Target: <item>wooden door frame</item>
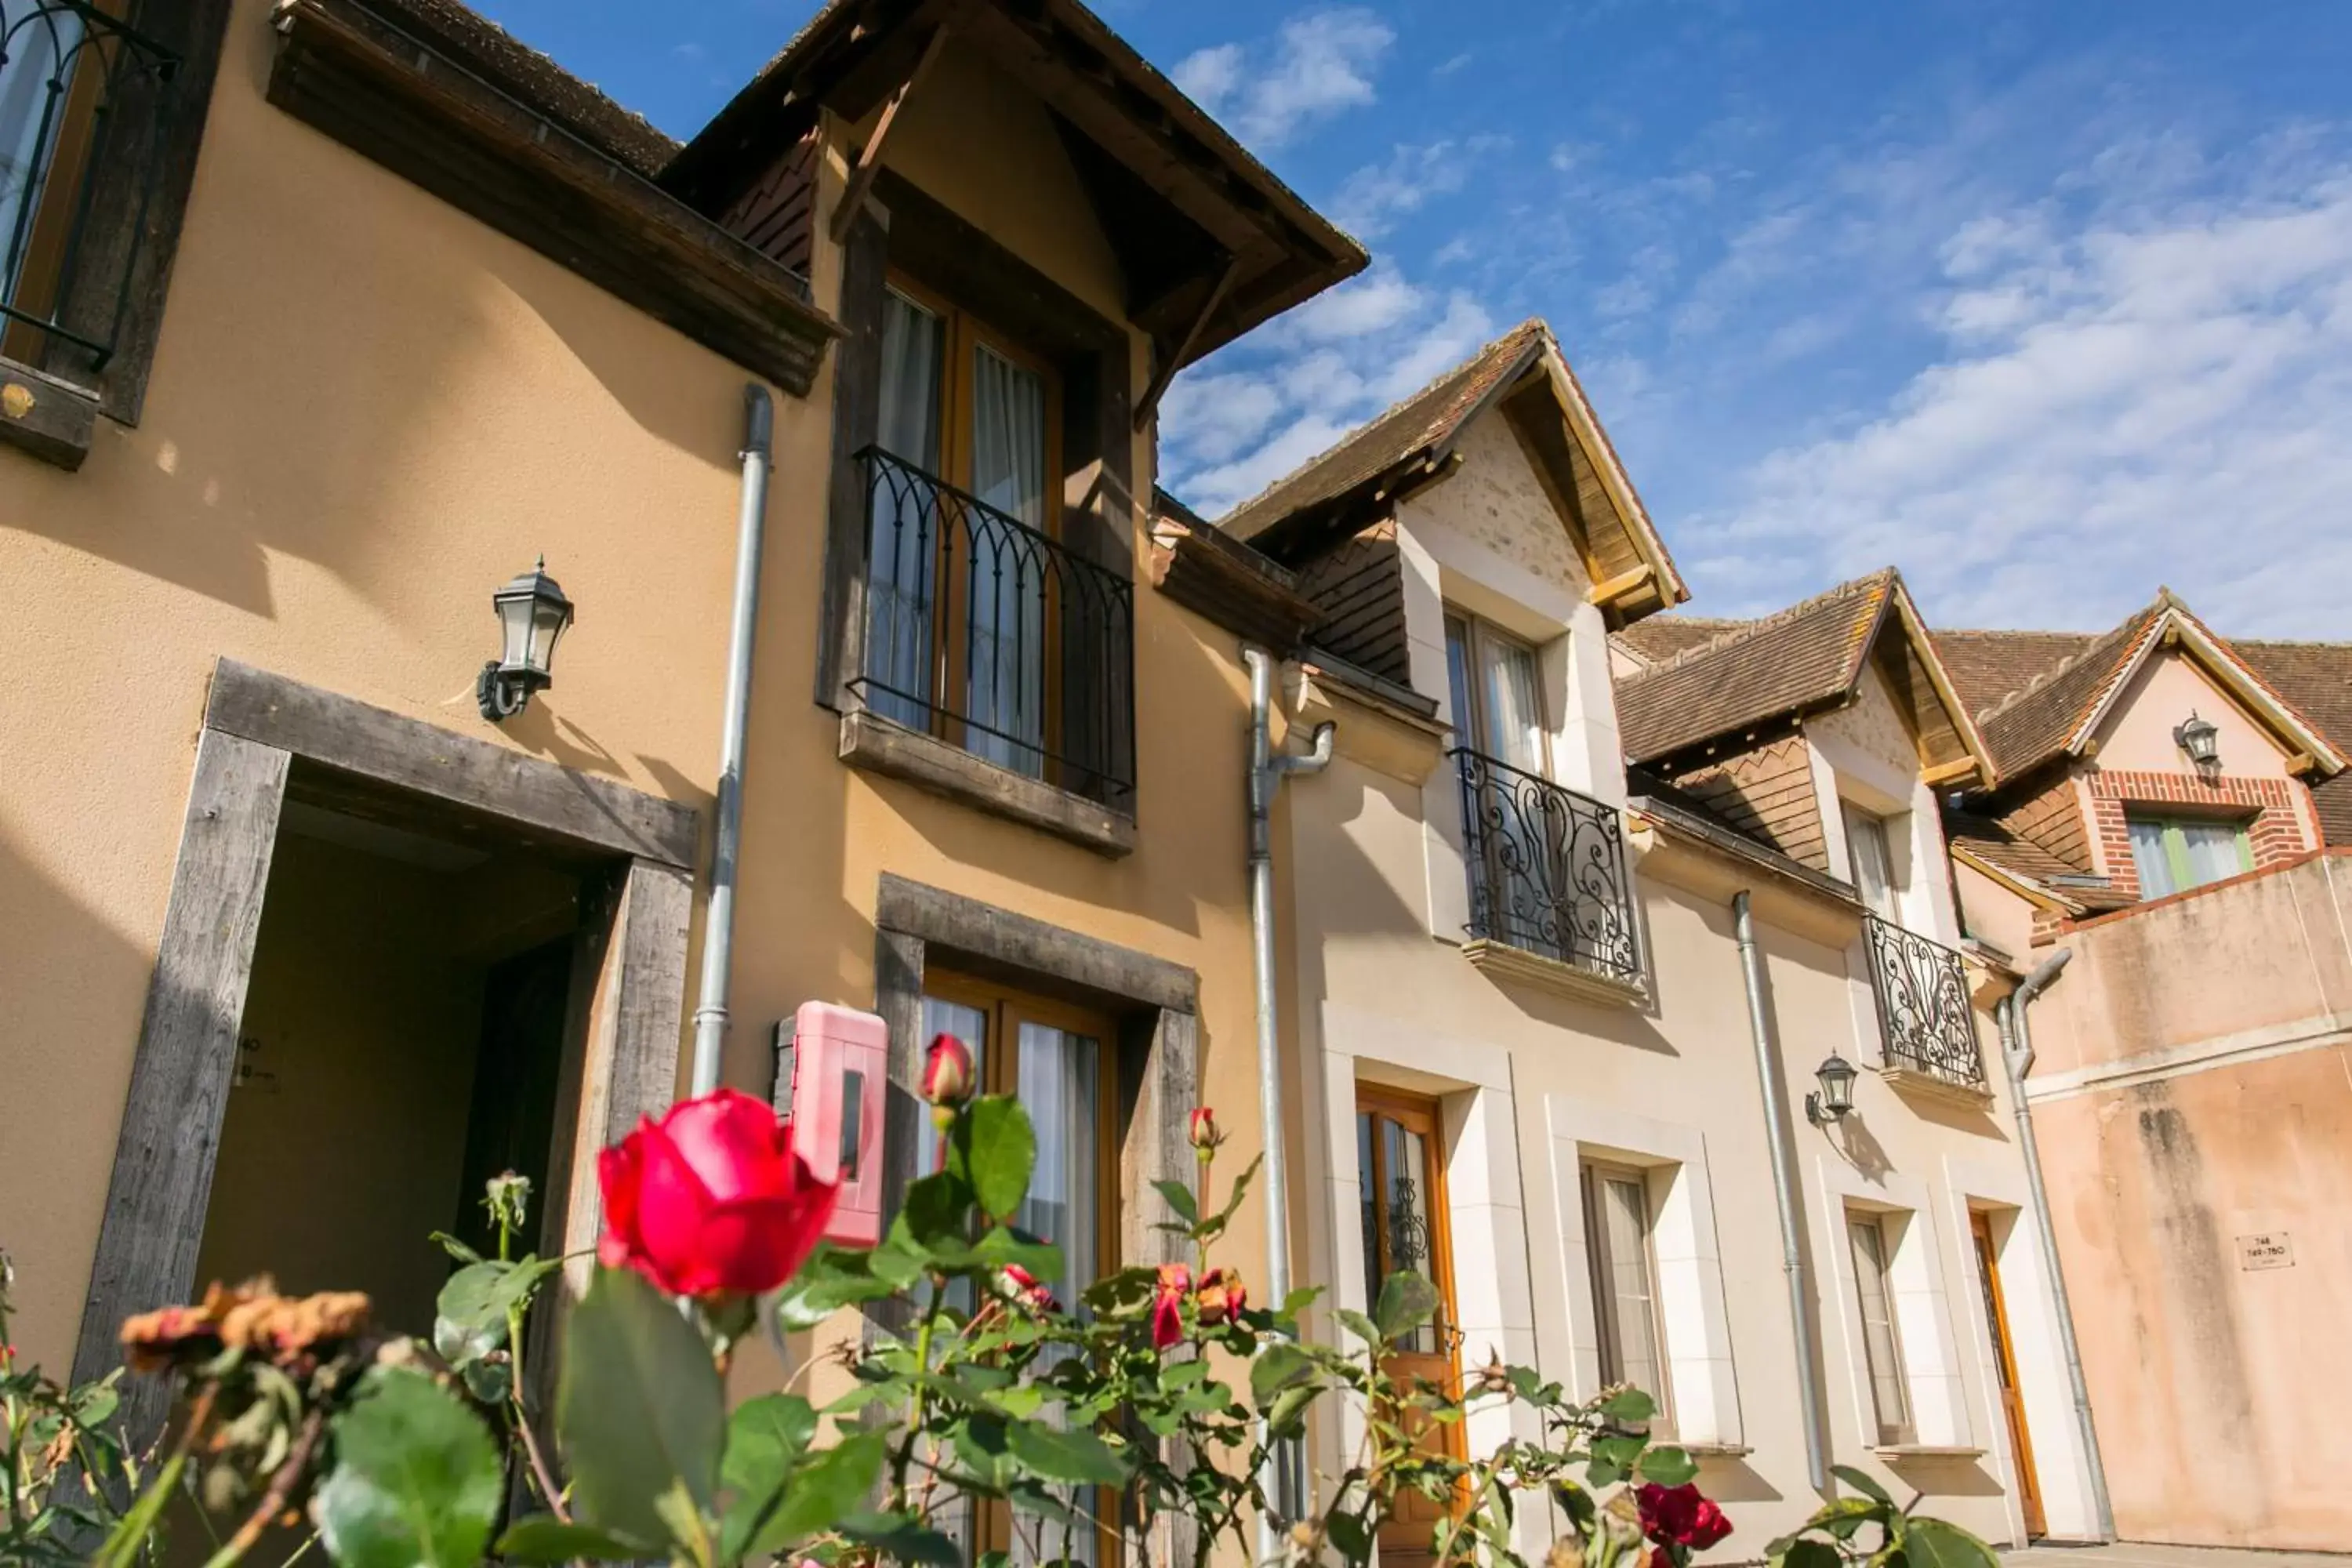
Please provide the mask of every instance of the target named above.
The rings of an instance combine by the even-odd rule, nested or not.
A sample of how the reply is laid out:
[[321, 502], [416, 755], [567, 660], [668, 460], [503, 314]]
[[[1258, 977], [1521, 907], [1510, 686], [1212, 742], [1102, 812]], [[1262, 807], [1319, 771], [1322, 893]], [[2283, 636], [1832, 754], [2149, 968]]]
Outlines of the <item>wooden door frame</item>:
[[[558, 1127], [549, 1173], [548, 1234], [571, 1247], [592, 1243], [600, 1219], [593, 1152], [670, 1100], [677, 1065], [699, 816], [692, 807], [223, 658], [212, 677], [174, 872], [127, 1093], [72, 1365], [75, 1382], [99, 1377], [120, 1363], [119, 1327], [125, 1317], [191, 1297], [281, 810], [289, 795], [362, 813], [415, 809], [455, 836], [535, 848], [581, 865], [589, 884], [575, 963]], [[135, 1379], [124, 1386], [123, 1419], [135, 1446], [162, 1430], [169, 1393], [160, 1379]]]
[[[1999, 1258], [1987, 1210], [1969, 1209], [1971, 1247], [1982, 1247], [1978, 1255], [1979, 1289], [1987, 1293], [1994, 1336], [1993, 1352], [2000, 1364], [1996, 1368], [1996, 1394], [2001, 1405], [2002, 1424], [2011, 1437], [2019, 1493], [2018, 1500], [2028, 1540], [2047, 1532], [2047, 1515], [2033, 1457], [2032, 1438], [2016, 1366], [2005, 1291], [2000, 1276]], [[2017, 1418], [2011, 1423], [2010, 1405], [2014, 1401]]]

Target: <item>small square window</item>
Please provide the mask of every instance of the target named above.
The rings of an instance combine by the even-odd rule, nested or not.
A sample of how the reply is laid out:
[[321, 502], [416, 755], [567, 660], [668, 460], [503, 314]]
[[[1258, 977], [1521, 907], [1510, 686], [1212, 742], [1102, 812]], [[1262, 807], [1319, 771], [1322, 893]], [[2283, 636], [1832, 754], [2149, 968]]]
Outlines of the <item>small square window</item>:
[[2126, 819], [2142, 900], [2153, 900], [2240, 875], [2254, 868], [2246, 827], [2242, 822], [2209, 817], [2158, 816], [2133, 812]]

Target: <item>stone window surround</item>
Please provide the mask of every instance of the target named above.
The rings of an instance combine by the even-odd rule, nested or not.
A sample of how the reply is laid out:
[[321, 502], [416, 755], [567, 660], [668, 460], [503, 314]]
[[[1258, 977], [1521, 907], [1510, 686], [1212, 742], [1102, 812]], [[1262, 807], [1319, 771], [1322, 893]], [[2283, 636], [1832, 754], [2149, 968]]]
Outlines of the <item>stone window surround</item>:
[[[1816, 1162], [1822, 1245], [1815, 1247], [1825, 1345], [1841, 1347], [1855, 1427], [1864, 1447], [1885, 1457], [1942, 1455], [1970, 1458], [1981, 1452], [1959, 1367], [1957, 1338], [1947, 1283], [1955, 1252], [1941, 1232], [1949, 1216], [1941, 1215], [1925, 1180], [1901, 1172], [1885, 1172], [1873, 1182], [1842, 1158], [1823, 1153]], [[1869, 1369], [1859, 1338], [1859, 1298], [1846, 1238], [1848, 1213], [1871, 1213], [1900, 1222], [1899, 1232], [1889, 1226], [1893, 1251], [1889, 1269], [1904, 1375], [1911, 1405], [1914, 1441], [1901, 1446], [1879, 1445]], [[1832, 1369], [1827, 1379], [1833, 1391], [1838, 1380]]]
[[[1433, 1035], [1424, 1028], [1326, 1001], [1321, 1006], [1323, 1040], [1346, 1044], [1319, 1053], [1327, 1193], [1321, 1216], [1331, 1243], [1328, 1305], [1366, 1311], [1356, 1125], [1356, 1086], [1360, 1080], [1435, 1099], [1440, 1108], [1461, 1358], [1481, 1362], [1491, 1349], [1513, 1364], [1536, 1366], [1538, 1355], [1514, 1097], [1508, 1053], [1488, 1041]], [[1473, 1456], [1489, 1454], [1512, 1436], [1534, 1440], [1541, 1436], [1528, 1412], [1515, 1406], [1477, 1412], [1465, 1422], [1465, 1445]], [[1517, 1529], [1522, 1551], [1539, 1555], [1550, 1541], [1549, 1510], [1524, 1510]], [[1350, 1451], [1361, 1434], [1362, 1412], [1350, 1405], [1325, 1439], [1328, 1460]], [[1433, 1076], [1423, 1064], [1442, 1060], [1458, 1076]], [[1308, 1082], [1307, 1125], [1314, 1125], [1316, 1087]]]
[[1606, 1103], [1555, 1093], [1545, 1096], [1553, 1182], [1564, 1257], [1561, 1287], [1571, 1345], [1570, 1386], [1577, 1397], [1590, 1397], [1601, 1388], [1599, 1331], [1594, 1310], [1580, 1188], [1580, 1165], [1594, 1159], [1640, 1169], [1648, 1176], [1661, 1327], [1671, 1389], [1673, 1441], [1702, 1452], [1745, 1453], [1747, 1449], [1712, 1197], [1712, 1180], [1705, 1134], [1698, 1127], [1640, 1116]]

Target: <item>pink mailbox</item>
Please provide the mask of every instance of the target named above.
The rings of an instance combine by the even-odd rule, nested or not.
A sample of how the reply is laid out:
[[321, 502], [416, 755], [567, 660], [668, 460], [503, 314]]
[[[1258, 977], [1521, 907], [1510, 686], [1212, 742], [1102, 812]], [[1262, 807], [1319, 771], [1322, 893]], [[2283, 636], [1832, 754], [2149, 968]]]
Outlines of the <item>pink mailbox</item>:
[[793, 1146], [819, 1181], [838, 1182], [842, 1191], [824, 1238], [846, 1246], [874, 1246], [881, 1238], [883, 1117], [887, 1089], [887, 1028], [880, 1016], [826, 1003], [809, 1001], [797, 1009], [791, 1041], [779, 1040], [778, 1080], [788, 1087], [788, 1114]]

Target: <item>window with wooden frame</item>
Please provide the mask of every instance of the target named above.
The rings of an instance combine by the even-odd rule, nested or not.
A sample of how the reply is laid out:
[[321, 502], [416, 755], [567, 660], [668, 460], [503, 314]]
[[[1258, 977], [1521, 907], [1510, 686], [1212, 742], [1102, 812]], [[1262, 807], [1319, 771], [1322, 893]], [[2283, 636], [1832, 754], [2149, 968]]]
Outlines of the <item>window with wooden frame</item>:
[[[1075, 1307], [1082, 1289], [1117, 1267], [1118, 1207], [1116, 1155], [1116, 1031], [1111, 1019], [1081, 1006], [934, 971], [925, 975], [922, 1038], [951, 1033], [973, 1053], [981, 1092], [1016, 1095], [1031, 1116], [1039, 1145], [1029, 1193], [1013, 1222], [1023, 1229], [1056, 1244], [1063, 1253], [1062, 1276], [1045, 1282], [1060, 1301]], [[982, 1507], [973, 1524], [979, 1552], [1005, 1551], [1018, 1568], [1062, 1556], [1061, 1527], [1033, 1514], [1015, 1516], [999, 1506]], [[1076, 1505], [1095, 1524], [1074, 1532], [1067, 1554], [1074, 1563], [1108, 1565], [1117, 1561], [1118, 1495], [1106, 1489]], [[938, 1133], [926, 1117], [919, 1121], [915, 1171], [927, 1173], [937, 1164]]]
[[1850, 1210], [1846, 1216], [1849, 1247], [1856, 1288], [1860, 1335], [1872, 1395], [1878, 1446], [1903, 1446], [1914, 1442], [1914, 1426], [1895, 1310], [1891, 1268], [1894, 1247], [1885, 1215]]
[[2126, 826], [2142, 900], [2153, 900], [2252, 871], [2254, 866], [2245, 822], [2232, 818], [2145, 813], [2136, 810], [2126, 812]]
[[1900, 891], [1890, 835], [1891, 818], [1843, 799], [1840, 804], [1853, 884], [1866, 907], [1883, 920], [1900, 923]]
[[892, 281], [884, 307], [877, 458], [870, 470], [865, 701], [870, 710], [908, 728], [927, 731], [1017, 773], [1062, 784], [1060, 635], [1071, 567], [1060, 548], [1062, 387], [1053, 365], [940, 298], [900, 278]]
[[1548, 712], [1536, 651], [1530, 644], [1467, 612], [1448, 608], [1445, 616], [1448, 674], [1456, 743], [1536, 778], [1549, 778]]
[[1650, 1426], [1654, 1435], [1671, 1429], [1670, 1382], [1654, 1259], [1654, 1220], [1646, 1173], [1639, 1169], [1588, 1161], [1580, 1169], [1590, 1279], [1597, 1333], [1601, 1378], [1604, 1384], [1629, 1384], [1652, 1396], [1658, 1411]]

